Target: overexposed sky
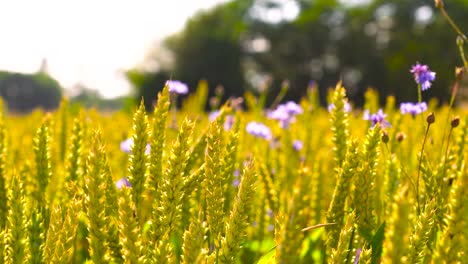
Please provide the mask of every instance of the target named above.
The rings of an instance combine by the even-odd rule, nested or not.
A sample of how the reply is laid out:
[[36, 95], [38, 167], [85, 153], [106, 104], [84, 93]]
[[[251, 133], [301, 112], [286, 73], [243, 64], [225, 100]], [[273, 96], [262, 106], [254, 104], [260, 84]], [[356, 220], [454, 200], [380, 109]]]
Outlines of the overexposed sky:
[[39, 69], [42, 59], [47, 59], [49, 73], [60, 82], [63, 87], [69, 88], [80, 82], [88, 87], [97, 89], [106, 97], [113, 97], [127, 93], [131, 89], [121, 71], [135, 66], [143, 60], [146, 53], [154, 42], [182, 29], [187, 19], [200, 9], [207, 9], [226, 0], [64, 0], [0, 0], [0, 70], [4, 70], [31, 73], [35, 72]]

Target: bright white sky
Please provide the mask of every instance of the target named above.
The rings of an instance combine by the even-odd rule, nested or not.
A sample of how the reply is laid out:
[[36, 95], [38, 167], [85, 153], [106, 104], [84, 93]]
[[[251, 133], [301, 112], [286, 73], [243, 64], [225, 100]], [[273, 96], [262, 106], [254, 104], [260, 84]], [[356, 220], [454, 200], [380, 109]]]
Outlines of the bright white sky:
[[124, 94], [131, 89], [121, 71], [135, 66], [143, 60], [146, 53], [154, 42], [182, 29], [187, 19], [200, 9], [206, 9], [226, 0], [40, 0], [1, 0], [0, 5], [0, 70], [4, 70], [31, 73], [35, 72], [39, 69], [42, 59], [47, 59], [49, 73], [60, 82], [63, 87], [69, 88], [80, 82], [88, 87], [97, 89], [106, 97], [113, 97]]

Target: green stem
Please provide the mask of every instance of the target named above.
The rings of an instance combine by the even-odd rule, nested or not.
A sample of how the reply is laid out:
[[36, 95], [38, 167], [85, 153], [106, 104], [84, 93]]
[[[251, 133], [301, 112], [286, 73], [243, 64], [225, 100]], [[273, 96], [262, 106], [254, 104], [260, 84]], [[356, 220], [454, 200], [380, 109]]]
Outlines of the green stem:
[[[418, 103], [422, 103], [422, 89], [421, 84], [418, 83]], [[424, 118], [422, 114], [421, 116], [422, 122], [424, 122]]]
[[468, 39], [454, 22], [448, 14], [445, 9], [444, 6], [442, 6], [439, 8], [444, 17], [448, 20], [449, 23], [452, 27], [463, 40], [464, 41], [468, 42]]
[[289, 83], [285, 81], [282, 85], [279, 93], [275, 99], [274, 100], [270, 108], [272, 109], [276, 108], [281, 101], [283, 99], [287, 92], [289, 88]]
[[447, 140], [447, 146], [446, 146], [444, 162], [443, 167], [443, 173], [445, 176], [445, 171], [447, 163], [448, 156], [449, 152], [450, 140], [452, 133], [453, 129], [452, 125], [451, 128], [450, 128]]
[[[453, 106], [456, 95], [457, 94], [460, 80], [461, 79], [457, 77], [456, 82], [454, 85], [452, 92], [451, 98], [450, 100], [448, 112], [446, 121], [444, 125], [444, 127], [442, 139], [445, 139], [447, 127], [449, 123], [450, 117], [452, 113], [453, 109]], [[440, 157], [442, 156], [442, 152], [443, 150], [441, 147], [440, 153]]]
[[459, 83], [459, 79], [457, 78], [455, 85], [454, 83], [454, 88], [453, 88], [451, 97], [449, 105], [449, 111], [451, 111], [452, 110], [455, 98], [458, 91]]
[[[463, 46], [463, 41], [458, 41], [458, 38], [457, 41], [457, 46], [458, 46], [461, 58], [464, 64], [465, 70], [468, 71], [468, 62], [465, 56]], [[461, 36], [457, 37], [460, 38], [464, 38]]]
[[422, 101], [422, 93], [421, 91], [422, 87], [421, 89], [421, 84], [418, 84], [418, 103], [421, 103]]
[[421, 150], [420, 155], [418, 170], [417, 178], [416, 183], [416, 192], [417, 210], [419, 216], [421, 211], [421, 209], [420, 211], [419, 192], [419, 182], [422, 163], [423, 156], [425, 144], [427, 139], [428, 132], [431, 125], [431, 123], [428, 123], [428, 125], [425, 134]]

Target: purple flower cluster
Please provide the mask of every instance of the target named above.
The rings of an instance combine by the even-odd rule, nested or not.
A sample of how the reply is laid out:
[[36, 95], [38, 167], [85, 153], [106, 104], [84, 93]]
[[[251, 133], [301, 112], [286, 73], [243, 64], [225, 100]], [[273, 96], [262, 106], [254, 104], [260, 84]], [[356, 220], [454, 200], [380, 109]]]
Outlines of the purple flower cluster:
[[293, 146], [294, 150], [298, 152], [302, 149], [304, 144], [303, 143], [302, 141], [298, 140], [294, 140], [293, 142]]
[[[228, 115], [227, 114], [226, 119], [223, 125], [225, 131], [229, 131], [232, 127], [234, 123], [235, 119], [236, 118], [232, 115]], [[220, 112], [219, 110], [216, 110], [209, 113], [209, 120], [212, 121], [213, 121], [219, 116]]]
[[373, 127], [378, 123], [379, 123], [381, 127], [389, 127], [391, 126], [389, 122], [386, 119], [385, 121], [386, 114], [383, 113], [382, 109], [379, 109], [377, 113], [371, 114], [370, 115], [369, 110], [365, 110], [364, 113], [363, 119], [371, 121]]
[[[128, 139], [121, 142], [120, 147], [121, 150], [128, 154], [131, 154], [133, 146], [134, 145], [133, 138], [128, 138]], [[145, 154], [150, 154], [150, 148], [151, 150], [150, 144], [147, 144], [146, 147]]]
[[237, 178], [235, 178], [232, 183], [233, 187], [237, 187], [235, 188], [239, 187], [240, 183], [240, 180]]
[[354, 263], [354, 264], [358, 264], [359, 262], [362, 251], [362, 249], [360, 248], [356, 250], [355, 258]]
[[422, 92], [430, 88], [432, 84], [431, 82], [435, 80], [435, 77], [436, 73], [431, 71], [427, 65], [422, 65], [418, 63], [415, 63], [417, 64], [413, 66], [410, 71], [414, 76], [414, 78], [417, 84], [421, 85]]
[[240, 169], [237, 168], [233, 173], [234, 178], [232, 183], [233, 187], [238, 187], [240, 183]]
[[401, 114], [411, 114], [413, 117], [427, 110], [427, 105], [425, 102], [417, 103], [406, 102], [400, 104], [400, 108]]
[[261, 123], [255, 122], [249, 122], [246, 127], [246, 131], [250, 134], [256, 137], [262, 138], [268, 140], [272, 139], [272, 133], [270, 129], [265, 125]]
[[188, 86], [184, 83], [177, 80], [168, 80], [165, 84], [169, 86], [169, 90], [171, 93], [180, 94], [187, 94], [189, 90]]
[[127, 178], [123, 178], [119, 180], [116, 183], [117, 190], [118, 189], [122, 189], [124, 187], [131, 187], [131, 185]]
[[303, 110], [301, 106], [300, 106], [296, 103], [292, 101], [286, 102], [288, 103], [278, 105], [278, 107], [274, 110], [268, 113], [267, 116], [268, 118], [277, 120], [279, 121], [282, 128], [288, 128], [290, 123], [294, 122], [295, 120], [295, 116], [303, 113]]

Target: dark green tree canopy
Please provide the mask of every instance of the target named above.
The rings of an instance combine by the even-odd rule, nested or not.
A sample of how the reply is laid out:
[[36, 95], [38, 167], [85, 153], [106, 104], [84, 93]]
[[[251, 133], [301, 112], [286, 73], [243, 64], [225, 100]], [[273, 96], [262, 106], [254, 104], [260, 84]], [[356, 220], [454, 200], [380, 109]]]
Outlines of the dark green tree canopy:
[[40, 72], [33, 74], [25, 74], [0, 71], [0, 94], [7, 105], [9, 110], [11, 111], [23, 113], [29, 112], [36, 108], [40, 107], [46, 110], [52, 110], [58, 107], [62, 96], [62, 89], [58, 82], [44, 72]]
[[[433, 1], [419, 0], [398, 0], [394, 1], [374, 0], [351, 5], [344, 1], [314, 0], [292, 0], [288, 1], [266, 0], [255, 0], [247, 1], [235, 0], [198, 14], [188, 21], [183, 31], [167, 39], [164, 44], [174, 54], [174, 64], [164, 71], [147, 72], [135, 79], [135, 72], [130, 72], [129, 77], [138, 90], [142, 90], [142, 84], [152, 85], [153, 99], [165, 83], [153, 83], [158, 79], [174, 78], [186, 82], [193, 89], [200, 79], [207, 79], [211, 97], [217, 84], [225, 87], [225, 97], [241, 95], [245, 90], [255, 90], [265, 80], [270, 80], [270, 102], [278, 92], [284, 80], [289, 80], [290, 88], [285, 99], [296, 99], [305, 94], [309, 81], [315, 81], [319, 86], [323, 104], [328, 88], [342, 80], [351, 98], [358, 104], [362, 102], [364, 92], [371, 86], [379, 90], [382, 99], [389, 95], [395, 95], [398, 101], [416, 101], [416, 85], [409, 71], [416, 62], [427, 64], [438, 74], [432, 88], [424, 95], [428, 98], [434, 96], [443, 101], [447, 101], [454, 78], [454, 68], [462, 63], [455, 42], [456, 34], [434, 6]], [[460, 26], [468, 25], [468, 0], [454, 0], [445, 2], [447, 10]], [[291, 9], [298, 12], [291, 17]]]

